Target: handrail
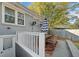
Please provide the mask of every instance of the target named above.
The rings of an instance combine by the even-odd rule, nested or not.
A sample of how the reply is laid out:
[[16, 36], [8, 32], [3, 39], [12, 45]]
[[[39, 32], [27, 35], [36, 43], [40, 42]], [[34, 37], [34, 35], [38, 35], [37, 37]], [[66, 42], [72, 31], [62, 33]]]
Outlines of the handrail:
[[5, 38], [10, 37], [15, 37], [17, 35], [0, 35], [0, 39], [1, 38], [7, 37]]

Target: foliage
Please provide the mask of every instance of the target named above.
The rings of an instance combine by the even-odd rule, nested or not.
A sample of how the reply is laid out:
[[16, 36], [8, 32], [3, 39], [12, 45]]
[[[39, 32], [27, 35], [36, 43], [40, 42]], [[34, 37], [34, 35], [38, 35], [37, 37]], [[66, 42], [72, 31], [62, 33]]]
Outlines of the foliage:
[[78, 29], [79, 27], [79, 20], [78, 18], [74, 24], [72, 25], [76, 26], [74, 27]]
[[48, 19], [49, 23], [49, 28], [53, 28], [60, 25], [64, 25], [68, 23], [68, 19], [69, 20], [66, 16], [68, 14], [67, 10], [68, 8], [67, 7], [69, 3], [67, 2], [34, 2], [34, 4], [33, 2], [31, 6], [29, 6], [29, 10], [30, 9], [35, 12], [39, 15], [41, 15]]

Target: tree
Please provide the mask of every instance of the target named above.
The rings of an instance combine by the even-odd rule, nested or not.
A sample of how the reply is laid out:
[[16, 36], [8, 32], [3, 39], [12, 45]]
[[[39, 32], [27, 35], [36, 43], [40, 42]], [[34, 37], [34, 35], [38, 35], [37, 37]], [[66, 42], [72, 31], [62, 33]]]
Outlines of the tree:
[[74, 28], [79, 29], [79, 19], [77, 19], [74, 24], [73, 23]]
[[67, 7], [69, 3], [67, 2], [33, 2], [31, 6], [27, 7], [30, 9], [35, 12], [39, 15], [43, 16], [48, 19], [49, 24], [49, 28], [53, 28], [60, 25], [66, 25], [67, 24], [69, 19], [65, 16], [69, 13], [67, 12], [68, 8]]

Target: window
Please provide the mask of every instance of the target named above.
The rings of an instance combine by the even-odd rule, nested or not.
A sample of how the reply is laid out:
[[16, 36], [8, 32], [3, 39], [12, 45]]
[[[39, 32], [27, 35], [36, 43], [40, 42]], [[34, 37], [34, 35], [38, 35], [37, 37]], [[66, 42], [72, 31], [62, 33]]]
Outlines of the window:
[[10, 6], [2, 5], [3, 9], [2, 7], [2, 20], [3, 18], [2, 23], [5, 24], [18, 25], [19, 26], [20, 25], [24, 26], [25, 24], [24, 20], [26, 19], [24, 19], [25, 15], [23, 10], [19, 11], [21, 10], [16, 10], [16, 7], [15, 9]]
[[8, 23], [13, 23], [14, 25], [15, 21], [15, 11], [7, 7], [5, 7], [5, 22]]
[[18, 24], [20, 25], [24, 25], [24, 14], [23, 14], [19, 12], [18, 13]]

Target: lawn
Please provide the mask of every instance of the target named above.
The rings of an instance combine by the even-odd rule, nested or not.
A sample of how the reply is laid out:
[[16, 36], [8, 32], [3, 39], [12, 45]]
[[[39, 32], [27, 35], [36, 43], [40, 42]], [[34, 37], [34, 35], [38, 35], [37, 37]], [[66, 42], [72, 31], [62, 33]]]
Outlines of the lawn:
[[74, 43], [79, 50], [79, 42], [74, 42]]

